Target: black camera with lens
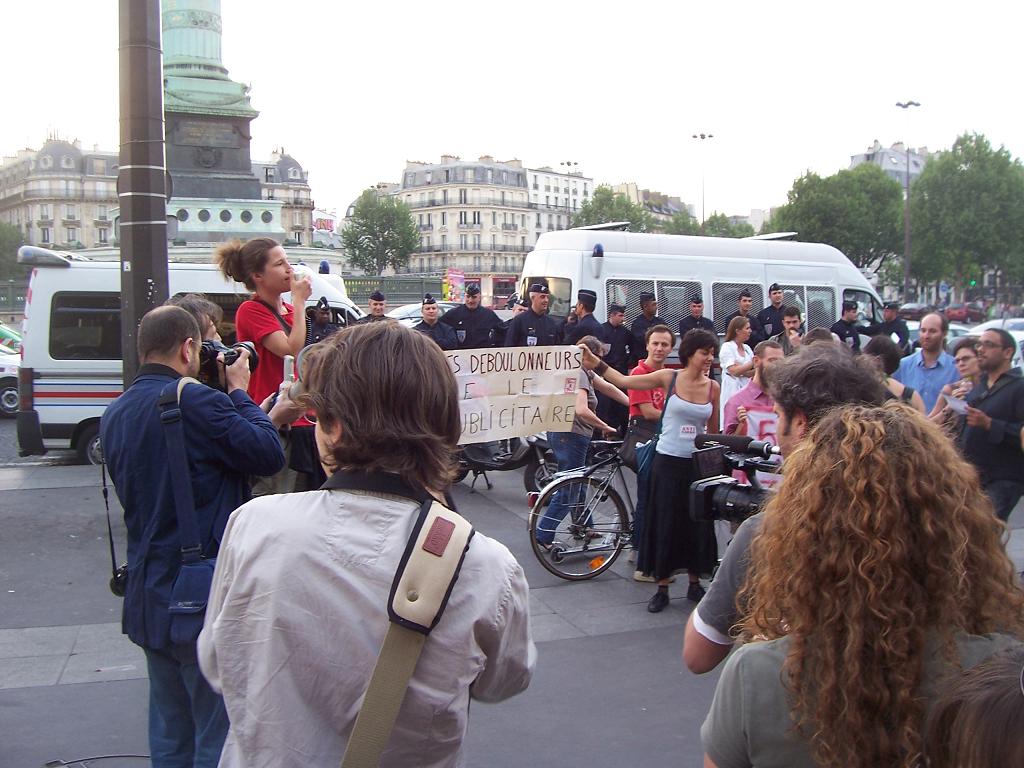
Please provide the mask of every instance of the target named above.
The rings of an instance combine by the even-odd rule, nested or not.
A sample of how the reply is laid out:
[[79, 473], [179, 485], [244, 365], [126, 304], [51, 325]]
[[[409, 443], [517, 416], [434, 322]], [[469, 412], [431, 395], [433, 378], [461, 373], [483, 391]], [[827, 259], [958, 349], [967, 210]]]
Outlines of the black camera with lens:
[[235, 343], [229, 347], [216, 340], [204, 340], [200, 349], [200, 367], [197, 379], [202, 383], [216, 389], [224, 389], [225, 385], [221, 378], [217, 355], [223, 355], [223, 363], [225, 367], [235, 364], [241, 355], [241, 350], [246, 348], [249, 352], [249, 365], [250, 373], [256, 370], [258, 363], [258, 355], [252, 342], [245, 341]]
[[[778, 448], [770, 443], [729, 435], [698, 435], [696, 442], [697, 448], [693, 454], [695, 480], [690, 487], [690, 512], [695, 521], [723, 520], [739, 523], [760, 511], [767, 501], [770, 492], [761, 485], [756, 475], [757, 471], [777, 473], [781, 466], [771, 460], [772, 455], [778, 455]], [[743, 472], [750, 483], [741, 483], [730, 473], [737, 470]]]

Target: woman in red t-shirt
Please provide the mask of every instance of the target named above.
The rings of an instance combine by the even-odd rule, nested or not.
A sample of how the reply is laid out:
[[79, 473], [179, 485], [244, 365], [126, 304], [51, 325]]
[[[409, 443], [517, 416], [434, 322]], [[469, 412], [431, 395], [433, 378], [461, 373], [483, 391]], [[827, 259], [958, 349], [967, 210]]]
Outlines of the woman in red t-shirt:
[[[308, 277], [296, 278], [283, 248], [272, 238], [254, 238], [243, 243], [238, 240], [229, 241], [216, 249], [214, 258], [223, 274], [228, 278], [244, 284], [255, 296], [239, 305], [235, 318], [237, 341], [252, 341], [259, 355], [259, 363], [250, 380], [248, 392], [254, 402], [260, 403], [277, 390], [284, 379], [283, 358], [287, 355], [297, 356], [305, 344], [306, 334], [304, 316], [300, 313], [297, 322], [293, 306], [282, 300], [282, 294], [289, 292], [301, 311], [311, 294], [311, 283]], [[258, 482], [254, 489], [254, 495], [294, 491], [295, 472], [287, 467], [268, 483]], [[304, 418], [295, 425], [308, 425]]]

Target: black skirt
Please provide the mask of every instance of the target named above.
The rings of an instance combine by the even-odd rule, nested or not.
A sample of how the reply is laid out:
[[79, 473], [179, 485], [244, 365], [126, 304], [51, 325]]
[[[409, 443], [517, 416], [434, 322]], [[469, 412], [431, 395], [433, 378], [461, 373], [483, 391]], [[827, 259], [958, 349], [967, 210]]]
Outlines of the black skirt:
[[649, 476], [647, 503], [637, 563], [638, 569], [658, 579], [666, 579], [677, 571], [685, 569], [709, 577], [717, 563], [717, 545], [713, 522], [695, 522], [689, 514], [689, 490], [692, 472], [692, 459], [655, 454]]

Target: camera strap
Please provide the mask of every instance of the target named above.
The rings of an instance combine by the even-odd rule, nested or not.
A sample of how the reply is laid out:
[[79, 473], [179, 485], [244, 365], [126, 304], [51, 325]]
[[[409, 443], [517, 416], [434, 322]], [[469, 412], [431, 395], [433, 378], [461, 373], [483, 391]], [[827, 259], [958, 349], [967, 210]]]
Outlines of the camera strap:
[[102, 495], [105, 507], [108, 532], [108, 538], [112, 568], [112, 576], [116, 577], [118, 569], [109, 508], [109, 490], [108, 488], [105, 461], [101, 463], [102, 487]]
[[[441, 618], [457, 579], [474, 531], [472, 525], [453, 510], [441, 504], [425, 491], [413, 488], [396, 475], [338, 471], [321, 488], [375, 492], [406, 497], [420, 503], [418, 515], [393, 581], [388, 602], [389, 625], [341, 764], [342, 768], [377, 768], [428, 635]], [[447, 503], [452, 504], [450, 495], [445, 494]]]
[[256, 298], [255, 301], [268, 309], [278, 321], [286, 335], [291, 334], [292, 327], [277, 310], [276, 308], [261, 298]]
[[191, 479], [188, 469], [180, 402], [182, 390], [190, 383], [201, 384], [195, 378], [183, 377], [174, 382], [167, 384], [162, 391], [159, 400], [160, 418], [164, 431], [170, 474], [170, 483], [176, 511], [181, 547], [182, 561], [187, 564], [198, 562], [202, 556], [201, 548], [202, 544], [196, 514]]

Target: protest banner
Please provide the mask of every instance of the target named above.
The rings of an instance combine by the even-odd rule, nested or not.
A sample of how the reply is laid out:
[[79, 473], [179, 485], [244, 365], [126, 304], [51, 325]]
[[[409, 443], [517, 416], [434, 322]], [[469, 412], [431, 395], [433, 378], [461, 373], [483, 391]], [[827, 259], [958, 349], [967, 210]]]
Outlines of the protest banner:
[[575, 412], [575, 400], [581, 374], [581, 351], [575, 346], [552, 347], [519, 347], [450, 351], [445, 353], [458, 386], [462, 432], [460, 444], [472, 444], [528, 435], [543, 431], [570, 432]]

